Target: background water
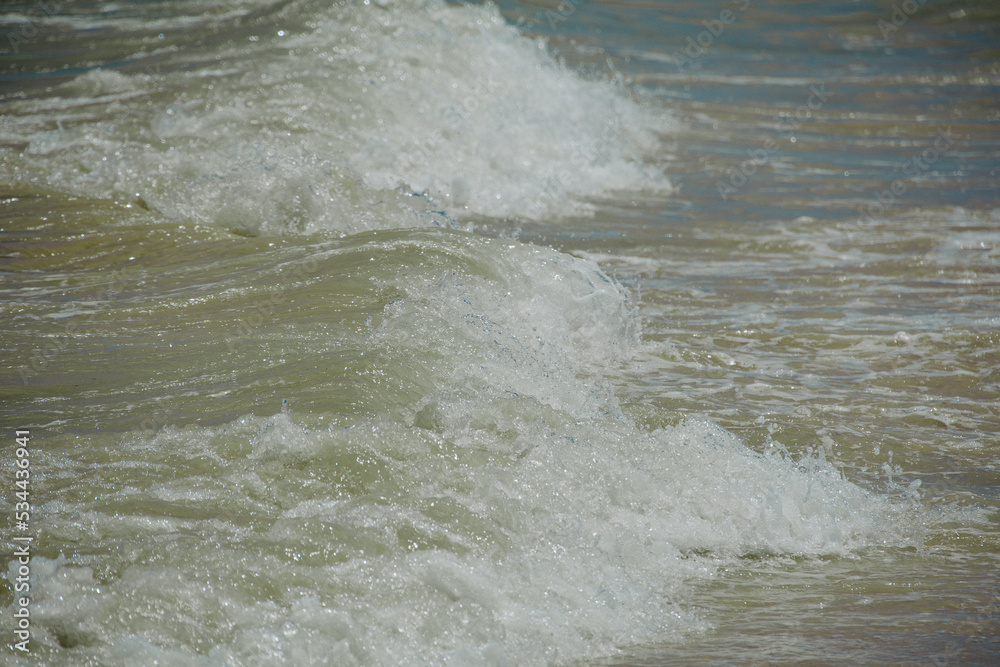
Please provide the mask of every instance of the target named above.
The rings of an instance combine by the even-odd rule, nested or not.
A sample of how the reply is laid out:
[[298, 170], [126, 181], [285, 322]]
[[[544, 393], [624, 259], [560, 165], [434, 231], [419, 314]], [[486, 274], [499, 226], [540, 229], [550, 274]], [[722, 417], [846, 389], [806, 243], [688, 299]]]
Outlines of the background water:
[[[40, 664], [511, 664], [856, 663], [993, 664], [999, 655], [1000, 455], [1000, 132], [1000, 16], [993, 2], [595, 2], [476, 5], [413, 0], [252, 2], [35, 3], [3, 5], [0, 116], [2, 383], [4, 542], [14, 536], [14, 428], [31, 428], [32, 658]], [[1, 616], [12, 640], [16, 560], [10, 557]]]

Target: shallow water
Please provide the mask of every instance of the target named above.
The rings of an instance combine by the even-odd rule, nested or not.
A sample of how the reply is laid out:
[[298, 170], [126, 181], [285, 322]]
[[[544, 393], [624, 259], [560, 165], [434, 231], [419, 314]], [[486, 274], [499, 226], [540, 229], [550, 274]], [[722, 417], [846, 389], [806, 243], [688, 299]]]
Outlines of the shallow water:
[[[1000, 652], [997, 585], [1000, 424], [1000, 246], [997, 15], [989, 3], [825, 3], [620, 2], [478, 6], [434, 2], [74, 4], [73, 9], [8, 6], [1, 106], [3, 426], [31, 430], [31, 526], [26, 532], [4, 522], [5, 539], [31, 534], [31, 656], [41, 664], [517, 664], [852, 663], [991, 664]], [[2, 616], [13, 629], [18, 562], [10, 558]], [[8, 515], [14, 517], [16, 456], [3, 458]]]

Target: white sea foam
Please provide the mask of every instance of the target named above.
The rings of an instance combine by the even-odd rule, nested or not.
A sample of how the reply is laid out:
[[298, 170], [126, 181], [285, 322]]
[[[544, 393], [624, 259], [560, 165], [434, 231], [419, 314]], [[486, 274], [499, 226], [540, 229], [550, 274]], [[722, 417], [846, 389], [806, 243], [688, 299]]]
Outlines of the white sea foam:
[[[533, 246], [453, 232], [412, 232], [378, 236], [329, 248], [327, 260], [356, 265], [360, 282], [376, 280], [391, 298], [360, 350], [379, 359], [367, 371], [376, 390], [359, 415], [327, 415], [335, 426], [292, 410], [211, 427], [195, 425], [129, 435], [80, 481], [88, 486], [109, 480], [100, 499], [74, 492], [40, 507], [39, 518], [53, 544], [88, 539], [93, 554], [37, 561], [33, 606], [39, 642], [59, 664], [68, 664], [61, 646], [74, 645], [73, 656], [106, 664], [159, 661], [165, 664], [561, 664], [613, 653], [619, 646], [670, 640], [706, 626], [683, 605], [691, 586], [745, 556], [848, 554], [871, 545], [913, 543], [904, 514], [887, 500], [850, 484], [824, 459], [754, 454], [734, 435], [708, 421], [690, 420], [671, 428], [643, 431], [625, 417], [607, 380], [617, 365], [627, 365], [640, 345], [628, 299], [592, 262]], [[142, 472], [129, 485], [110, 484], [125, 470]], [[380, 256], [381, 264], [353, 259]]]
[[[732, 435], [710, 424], [695, 422], [646, 434], [618, 422], [552, 423], [496, 409], [495, 396], [467, 409], [491, 416], [496, 424], [459, 423], [446, 416], [439, 432], [384, 421], [315, 433], [294, 423], [287, 415], [243, 420], [226, 428], [168, 431], [121, 452], [124, 457], [210, 458], [219, 473], [211, 478], [180, 474], [162, 484], [176, 500], [157, 509], [158, 491], [127, 490], [104, 499], [119, 508], [144, 507], [147, 517], [126, 518], [77, 506], [45, 507], [46, 514], [72, 516], [89, 524], [99, 545], [121, 544], [127, 558], [36, 561], [33, 611], [41, 643], [76, 642], [78, 653], [111, 665], [137, 656], [203, 664], [554, 664], [606, 654], [625, 644], [670, 640], [705, 625], [682, 606], [691, 584], [711, 577], [718, 565], [739, 556], [840, 554], [867, 545], [904, 542], [887, 503], [845, 482], [828, 464], [805, 468], [786, 459], [752, 454]], [[249, 459], [225, 457], [224, 449], [241, 440], [254, 443]], [[215, 516], [174, 520], [154, 516], [181, 507]], [[183, 495], [192, 485], [210, 489], [212, 498]], [[64, 538], [57, 522], [51, 533]]]
[[[823, 455], [761, 454], [713, 422], [693, 418], [666, 428], [642, 429], [629, 418], [614, 387], [666, 353], [639, 337], [638, 316], [626, 292], [590, 260], [512, 241], [414, 229], [488, 217], [551, 218], [587, 213], [592, 201], [617, 191], [670, 190], [655, 158], [669, 123], [607, 82], [582, 80], [503, 22], [494, 6], [451, 6], [435, 0], [328, 4], [307, 1], [248, 8], [256, 22], [227, 27], [227, 16], [210, 22], [223, 34], [205, 48], [134, 35], [137, 23], [120, 24], [139, 61], [153, 57], [156, 69], [94, 69], [34, 98], [7, 102], [0, 167], [8, 180], [26, 180], [62, 191], [147, 204], [161, 218], [277, 234], [410, 228], [310, 246], [317, 271], [284, 273], [272, 263], [245, 288], [246, 275], [203, 275], [197, 298], [233, 313], [246, 304], [261, 321], [243, 328], [210, 395], [226, 419], [191, 418], [182, 426], [101, 436], [38, 458], [59, 498], [43, 503], [36, 518], [48, 544], [62, 546], [32, 561], [32, 610], [38, 661], [54, 664], [299, 665], [437, 664], [564, 664], [686, 636], [708, 625], [685, 605], [693, 586], [710, 580], [720, 568], [770, 556], [851, 556], [872, 546], [920, 544], [920, 531], [910, 509], [848, 482]], [[290, 409], [232, 419], [231, 404], [256, 403], [309, 367], [337, 376], [329, 385], [358, 395], [330, 399], [299, 383]], [[154, 322], [198, 306], [182, 285], [145, 303], [138, 292], [130, 306]], [[935, 252], [945, 259], [971, 250], [992, 259], [997, 235], [975, 230]], [[828, 234], [807, 235], [809, 267], [836, 265], [848, 256]], [[196, 395], [195, 382], [165, 361], [151, 387]], [[794, 403], [810, 385], [806, 377], [794, 395], [756, 381], [740, 390]], [[931, 334], [914, 333], [857, 344], [918, 346]], [[712, 352], [725, 368], [751, 364], [746, 351]], [[736, 316], [714, 312], [716, 320], [781, 319], [733, 306]], [[259, 301], [265, 292], [280, 324], [266, 324]], [[187, 16], [142, 24], [159, 29], [189, 25]], [[327, 408], [296, 413], [295, 400], [307, 396]], [[688, 265], [690, 279], [709, 276], [719, 265]], [[194, 319], [212, 337], [214, 312]], [[291, 273], [300, 292], [279, 298]], [[692, 385], [662, 388], [661, 395], [684, 395]], [[760, 259], [739, 264], [749, 274], [763, 268]], [[628, 260], [656, 273], [656, 259]], [[790, 245], [780, 229], [774, 247]], [[803, 217], [792, 225], [820, 227]], [[348, 320], [369, 323], [360, 333]]]
[[92, 69], [37, 100], [8, 102], [1, 170], [6, 179], [27, 180], [62, 191], [143, 201], [170, 219], [205, 222], [255, 232], [340, 231], [447, 224], [471, 216], [555, 218], [587, 212], [591, 201], [621, 190], [669, 190], [669, 179], [651, 161], [658, 148], [657, 135], [671, 128], [664, 114], [642, 107], [607, 81], [586, 81], [555, 61], [540, 43], [522, 37], [492, 6], [451, 6], [437, 0], [402, 0], [386, 7], [367, 3], [297, 3], [295, 10], [272, 11], [254, 34], [219, 40], [205, 49], [137, 39], [146, 34], [136, 27], [135, 62], [155, 61], [141, 72]]

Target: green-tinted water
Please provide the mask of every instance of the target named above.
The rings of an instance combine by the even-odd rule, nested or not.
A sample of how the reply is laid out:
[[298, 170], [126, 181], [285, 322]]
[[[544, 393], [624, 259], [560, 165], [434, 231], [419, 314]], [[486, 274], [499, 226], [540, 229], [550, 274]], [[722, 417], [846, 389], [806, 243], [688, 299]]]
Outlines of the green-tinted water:
[[[21, 6], [4, 22], [61, 39], [67, 56], [44, 40], [24, 41], [3, 72], [0, 328], [5, 540], [31, 535], [31, 651], [39, 664], [615, 664], [792, 663], [989, 664], [997, 659], [1000, 472], [1000, 217], [997, 212], [997, 25], [987, 4], [926, 3], [887, 35], [892, 3], [589, 3], [538, 10], [504, 5], [503, 12], [572, 63], [566, 68], [508, 29], [491, 8], [299, 2], [202, 9], [183, 3], [52, 17]], [[15, 524], [15, 429], [31, 429], [30, 527]], [[0, 590], [5, 630], [16, 627], [18, 558], [8, 555], [8, 585]], [[704, 43], [682, 62], [689, 37]]]

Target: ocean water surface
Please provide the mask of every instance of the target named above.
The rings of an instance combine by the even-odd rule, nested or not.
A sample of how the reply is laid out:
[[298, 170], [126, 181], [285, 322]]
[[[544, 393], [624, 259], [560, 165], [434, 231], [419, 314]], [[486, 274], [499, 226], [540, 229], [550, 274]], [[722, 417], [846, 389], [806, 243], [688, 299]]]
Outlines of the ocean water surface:
[[[1000, 656], [1000, 18], [994, 2], [611, 1], [463, 3], [435, 0], [4, 3], [0, 8], [0, 410], [6, 578], [0, 584], [3, 665], [366, 665], [995, 664]], [[24, 608], [30, 611], [30, 641], [16, 634]], [[29, 431], [28, 454], [18, 453], [17, 431]]]

